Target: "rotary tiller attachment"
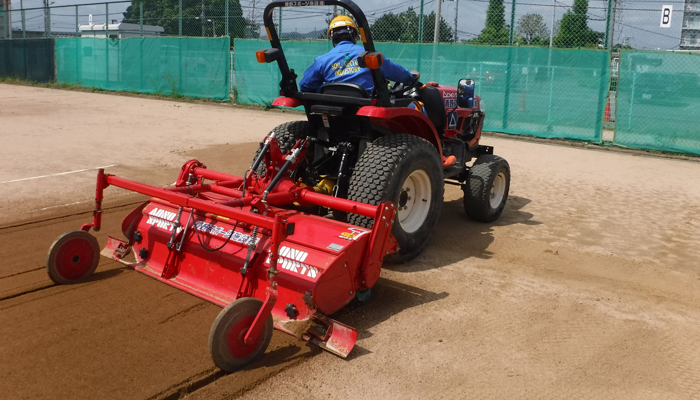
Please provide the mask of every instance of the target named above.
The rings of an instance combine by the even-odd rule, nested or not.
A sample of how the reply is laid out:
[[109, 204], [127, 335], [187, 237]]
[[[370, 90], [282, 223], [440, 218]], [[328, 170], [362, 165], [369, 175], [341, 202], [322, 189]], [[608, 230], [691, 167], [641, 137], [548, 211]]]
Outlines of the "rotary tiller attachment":
[[[366, 291], [374, 285], [379, 276], [383, 257], [399, 249], [390, 233], [397, 213], [392, 202], [375, 206], [317, 193], [310, 187], [295, 183], [290, 177], [307, 148], [309, 139], [298, 142], [285, 156], [281, 152], [273, 134], [263, 144], [260, 155], [244, 178], [208, 170], [195, 159], [184, 164], [174, 189], [164, 189], [133, 182], [99, 171], [93, 221], [77, 233], [59, 238], [49, 254], [49, 272], [71, 282], [94, 271], [88, 254], [94, 239], [85, 231], [100, 228], [102, 191], [110, 185], [153, 196], [128, 215], [121, 226], [126, 241], [110, 237], [101, 254], [121, 262], [153, 278], [225, 308], [213, 324], [209, 339], [210, 352], [216, 365], [231, 373], [264, 353], [274, 328], [306, 340], [342, 357], [348, 356], [358, 335], [355, 330], [328, 317], [353, 299], [358, 291]], [[316, 206], [374, 218], [374, 225], [371, 230], [346, 223], [303, 213], [297, 209]], [[266, 176], [254, 176], [263, 158], [267, 167]]]

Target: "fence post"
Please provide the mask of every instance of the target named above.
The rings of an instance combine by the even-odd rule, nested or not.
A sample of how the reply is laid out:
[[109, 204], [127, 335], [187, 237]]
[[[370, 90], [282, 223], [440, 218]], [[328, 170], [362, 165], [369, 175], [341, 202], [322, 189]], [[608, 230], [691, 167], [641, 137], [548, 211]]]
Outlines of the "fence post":
[[516, 0], [512, 0], [511, 13], [510, 31], [509, 34], [509, 44], [513, 46], [514, 38], [514, 34], [515, 16], [516, 4]]
[[422, 43], [423, 41], [424, 18], [424, 1], [426, 0], [421, 0], [420, 7], [419, 25], [418, 30], [418, 43]]
[[[225, 36], [229, 36], [230, 38], [229, 29], [229, 9], [230, 5], [229, 4], [229, 0], [226, 0], [225, 3]], [[230, 47], [230, 42], [229, 44], [229, 49]]]
[[614, 0], [607, 0], [608, 4], [606, 16], [606, 27], [604, 43], [604, 48], [610, 50], [612, 45], [613, 38], [610, 37], [610, 33], [611, 31], [610, 27], [613, 22], [611, 18], [612, 14], [613, 4]]
[[46, 30], [47, 36], [51, 37], [52, 36], [51, 25], [51, 8], [49, 7], [46, 8], [47, 16], [47, 20], [46, 18], [47, 24]]
[[76, 18], [75, 16], [76, 32], [76, 37], [79, 36], [79, 6], [77, 5], [75, 5], [75, 10]]
[[182, 0], [179, 0], [178, 6], [178, 10], [179, 28], [179, 34], [178, 36], [182, 37]]
[[26, 38], [26, 26], [25, 11], [23, 8], [21, 12], [22, 24], [23, 38]]
[[549, 103], [547, 121], [548, 125], [549, 124], [551, 123], [551, 119], [553, 100], [553, 89], [554, 73], [557, 67], [551, 66], [550, 77], [550, 84]]
[[141, 2], [140, 5], [140, 18], [139, 22], [140, 28], [140, 37], [143, 38], [143, 2]]
[[109, 87], [110, 74], [109, 61], [109, 29], [108, 25], [109, 21], [109, 3], [105, 3], [106, 10], [105, 29], [105, 36], [106, 64], [106, 77], [107, 87], [102, 89], [108, 89]]
[[278, 16], [279, 22], [278, 21], [279, 28], [279, 35], [280, 41], [282, 38], [282, 9], [280, 6], [279, 10], [279, 14]]

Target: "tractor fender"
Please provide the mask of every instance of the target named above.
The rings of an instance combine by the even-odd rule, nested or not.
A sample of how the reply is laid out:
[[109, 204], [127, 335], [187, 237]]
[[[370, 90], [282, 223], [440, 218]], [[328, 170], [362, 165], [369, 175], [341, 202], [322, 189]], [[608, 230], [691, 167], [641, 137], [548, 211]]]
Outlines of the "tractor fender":
[[375, 124], [386, 128], [398, 133], [405, 133], [417, 136], [425, 139], [435, 146], [440, 156], [443, 157], [440, 138], [436, 130], [428, 118], [425, 114], [417, 110], [405, 107], [388, 107], [364, 106], [359, 109], [356, 115], [360, 116], [369, 117], [370, 121]]

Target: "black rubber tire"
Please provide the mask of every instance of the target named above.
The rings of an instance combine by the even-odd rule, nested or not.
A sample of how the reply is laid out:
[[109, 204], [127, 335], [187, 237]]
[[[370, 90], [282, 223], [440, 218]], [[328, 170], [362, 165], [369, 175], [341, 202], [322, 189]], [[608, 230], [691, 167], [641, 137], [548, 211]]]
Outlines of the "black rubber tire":
[[[276, 136], [275, 137], [283, 154], [287, 153], [299, 139], [304, 139], [308, 134], [308, 121], [292, 121], [279, 125], [270, 131], [270, 133], [275, 132]], [[258, 174], [263, 174], [265, 171], [265, 166], [261, 164], [258, 170]], [[260, 151], [258, 148], [253, 158], [253, 162], [257, 158]]]
[[[241, 342], [263, 304], [261, 300], [250, 297], [245, 297], [232, 302], [219, 313], [211, 328], [208, 343], [210, 354], [215, 365], [222, 370], [229, 373], [237, 370], [260, 357], [266, 350], [272, 337], [273, 321], [271, 314], [267, 319], [260, 334], [260, 339], [255, 347], [250, 347]], [[239, 340], [234, 344], [240, 350], [240, 354], [234, 354], [231, 350], [229, 343], [229, 335], [234, 328], [241, 333], [233, 333]]]
[[[467, 182], [462, 187], [464, 194], [464, 205], [465, 211], [471, 219], [481, 222], [492, 222], [499, 218], [505, 207], [508, 197], [510, 182], [510, 167], [506, 160], [498, 156], [487, 154], [479, 156], [469, 171]], [[502, 172], [505, 176], [505, 191], [502, 199], [497, 207], [493, 207], [490, 203], [491, 192], [496, 178]]]
[[[397, 217], [391, 231], [400, 246], [400, 251], [389, 256], [386, 260], [393, 262], [406, 262], [418, 256], [427, 245], [433, 233], [441, 211], [443, 202], [444, 185], [442, 167], [437, 150], [430, 142], [417, 136], [406, 134], [390, 134], [379, 138], [369, 144], [358, 160], [350, 181], [348, 199], [374, 205], [387, 201], [393, 201], [398, 207], [402, 186], [410, 174], [417, 170], [424, 170], [430, 181], [431, 202], [427, 214], [420, 227], [411, 233], [405, 231]], [[373, 219], [349, 213], [349, 223], [362, 227], [371, 228], [373, 224]]]
[[49, 277], [56, 284], [65, 284], [78, 283], [90, 277], [94, 272], [99, 262], [100, 249], [96, 238], [87, 232], [79, 230], [77, 231], [69, 231], [63, 234], [56, 239], [51, 246], [47, 254], [46, 264]]

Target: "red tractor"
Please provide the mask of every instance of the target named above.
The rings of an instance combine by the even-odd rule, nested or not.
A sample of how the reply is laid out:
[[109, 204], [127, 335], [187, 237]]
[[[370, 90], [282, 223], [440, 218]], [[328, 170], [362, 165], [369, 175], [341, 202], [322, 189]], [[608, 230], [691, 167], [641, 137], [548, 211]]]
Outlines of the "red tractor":
[[[461, 80], [457, 89], [432, 83], [388, 88], [379, 68], [383, 58], [374, 49], [368, 24], [360, 9], [349, 0], [271, 2], [265, 9], [264, 20], [273, 48], [256, 52], [259, 62], [277, 61], [282, 73], [281, 94], [274, 104], [280, 106], [304, 106], [308, 120], [288, 123], [275, 128], [262, 143], [249, 170], [241, 177], [209, 170], [195, 159], [183, 165], [174, 188], [157, 188], [98, 171], [93, 221], [60, 236], [52, 245], [46, 258], [49, 277], [58, 284], [78, 283], [91, 275], [97, 266], [100, 252], [97, 241], [88, 231], [100, 229], [104, 191], [111, 185], [152, 196], [127, 216], [121, 226], [125, 239], [110, 238], [101, 254], [160, 281], [223, 307], [210, 330], [209, 351], [216, 366], [232, 373], [264, 353], [274, 328], [311, 342], [345, 358], [353, 348], [358, 332], [328, 317], [354, 299], [366, 300], [380, 273], [382, 264], [387, 255], [404, 262], [418, 255], [428, 243], [443, 204], [443, 182], [463, 186], [466, 213], [478, 221], [493, 221], [502, 213], [508, 194], [510, 171], [506, 161], [492, 154], [493, 148], [478, 144], [484, 117], [471, 80]], [[298, 92], [294, 71], [289, 69], [272, 22], [273, 8], [336, 4], [348, 10], [359, 24], [365, 50], [357, 63], [370, 69], [376, 87], [372, 93], [352, 84], [325, 84], [319, 93]]]
[[[312, 142], [304, 160], [292, 175], [293, 179], [337, 197], [370, 204], [392, 201], [398, 208], [398, 222], [391, 231], [398, 244], [398, 252], [391, 257], [394, 261], [405, 262], [419, 255], [428, 243], [436, 225], [443, 203], [443, 183], [461, 186], [464, 192], [464, 209], [473, 220], [488, 222], [496, 220], [505, 207], [510, 183], [509, 163], [493, 154], [493, 147], [479, 145], [484, 118], [480, 98], [474, 94], [474, 80], [461, 79], [456, 87], [443, 86], [434, 82], [420, 83], [408, 86], [399, 83], [390, 88], [381, 71], [382, 55], [375, 51], [369, 26], [364, 15], [357, 5], [349, 0], [329, 0], [324, 5], [338, 5], [347, 9], [357, 22], [365, 50], [358, 59], [359, 65], [370, 69], [374, 84], [374, 91], [368, 94], [362, 86], [346, 83], [326, 83], [317, 94], [297, 91], [295, 71], [288, 66], [272, 20], [272, 10], [276, 7], [320, 5], [316, 1], [274, 2], [265, 7], [264, 20], [273, 48], [257, 51], [258, 62], [277, 62], [282, 75], [280, 97], [273, 102], [273, 106], [304, 107], [308, 120], [282, 124], [273, 130], [283, 152], [289, 151], [297, 140], [312, 137]], [[370, 229], [373, 222], [365, 217], [320, 209], [313, 212]], [[476, 158], [472, 166], [467, 165]]]

